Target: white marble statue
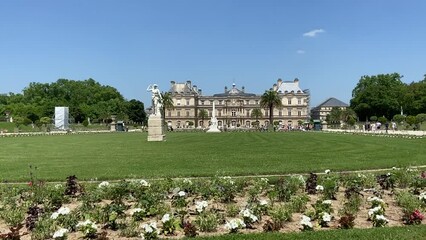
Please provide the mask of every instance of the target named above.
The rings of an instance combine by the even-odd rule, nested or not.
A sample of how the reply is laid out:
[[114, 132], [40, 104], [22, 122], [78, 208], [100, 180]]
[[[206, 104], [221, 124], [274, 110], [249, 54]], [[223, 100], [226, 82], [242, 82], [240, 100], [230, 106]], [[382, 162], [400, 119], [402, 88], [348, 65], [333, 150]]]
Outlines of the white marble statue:
[[211, 124], [208, 130], [206, 131], [210, 133], [211, 132], [220, 132], [220, 130], [218, 128], [217, 123], [218, 123], [217, 119], [215, 115], [216, 115], [215, 104], [213, 100], [213, 107], [212, 111]]
[[162, 98], [161, 93], [159, 89], [157, 84], [150, 84], [147, 89], [147, 91], [151, 91], [152, 93], [152, 107], [153, 115], [160, 116], [161, 114], [162, 102], [161, 104]]

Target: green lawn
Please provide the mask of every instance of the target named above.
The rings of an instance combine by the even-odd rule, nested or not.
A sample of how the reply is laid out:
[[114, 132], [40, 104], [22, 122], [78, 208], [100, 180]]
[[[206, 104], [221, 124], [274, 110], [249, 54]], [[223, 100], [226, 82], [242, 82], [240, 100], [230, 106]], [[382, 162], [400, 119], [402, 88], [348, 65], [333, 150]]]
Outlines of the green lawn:
[[196, 133], [168, 133], [166, 142], [147, 142], [147, 133], [127, 133], [16, 137], [0, 138], [0, 181], [27, 181], [29, 177], [29, 164], [38, 168], [34, 172], [39, 179], [52, 180], [64, 180], [66, 176], [75, 174], [79, 179], [117, 179], [133, 177], [144, 178], [189, 176], [238, 175], [281, 174], [286, 173], [307, 173], [311, 171], [322, 171], [326, 169], [339, 170], [352, 170], [382, 168], [397, 166], [426, 165], [426, 139], [387, 138], [383, 137], [318, 133], [314, 132], [268, 133], [253, 132], [255, 133], [224, 133], [218, 134]]
[[425, 239], [426, 233], [426, 225], [420, 225], [418, 226], [396, 227], [373, 228], [369, 229], [336, 230], [295, 233], [274, 233], [252, 234], [231, 234], [215, 237], [201, 238], [199, 239], [212, 240], [273, 240], [277, 239], [284, 240], [316, 240], [320, 239], [335, 240], [347, 239], [354, 240], [402, 240]]

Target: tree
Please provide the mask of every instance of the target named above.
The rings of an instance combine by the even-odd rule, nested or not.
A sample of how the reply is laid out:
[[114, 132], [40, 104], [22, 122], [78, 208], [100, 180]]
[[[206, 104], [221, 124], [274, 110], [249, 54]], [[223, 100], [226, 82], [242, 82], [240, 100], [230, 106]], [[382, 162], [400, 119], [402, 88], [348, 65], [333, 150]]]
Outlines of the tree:
[[352, 98], [350, 102], [351, 107], [361, 119], [366, 119], [371, 115], [391, 117], [399, 112], [404, 103], [401, 92], [403, 91], [405, 85], [401, 81], [402, 76], [397, 73], [391, 74], [382, 74], [375, 76], [362, 76], [355, 88], [352, 90]]
[[422, 113], [426, 113], [426, 76], [425, 74], [425, 79], [421, 81], [417, 82], [413, 82], [406, 86], [405, 90], [400, 94], [403, 96], [403, 104], [402, 106], [405, 114], [414, 115]]
[[168, 110], [173, 110], [174, 108], [174, 103], [172, 98], [172, 94], [169, 92], [164, 92], [162, 93], [161, 94], [161, 98], [162, 98], [160, 102], [162, 105], [162, 114], [164, 120], [165, 118], [165, 111]]
[[406, 117], [403, 115], [397, 114], [393, 116], [393, 121], [394, 121], [398, 123], [402, 123], [405, 119]]
[[44, 125], [45, 126], [46, 126], [52, 122], [51, 118], [47, 117], [43, 117], [41, 118], [40, 119], [40, 123]]
[[251, 113], [251, 117], [256, 119], [256, 124], [258, 128], [259, 124], [258, 125], [259, 121], [257, 120], [263, 116], [263, 114], [260, 108], [256, 108], [254, 109], [253, 109]]
[[357, 116], [354, 110], [350, 108], [344, 108], [346, 109], [342, 110], [341, 115], [341, 120], [346, 123], [349, 123], [347, 122], [352, 121], [352, 119], [356, 120], [357, 118]]
[[144, 107], [144, 105], [142, 102], [135, 99], [131, 99], [128, 103], [127, 108], [127, 114], [129, 118], [129, 120], [134, 121], [132, 122], [142, 123], [146, 122], [146, 115]]
[[413, 116], [410, 115], [406, 117], [406, 121], [409, 126], [410, 126], [414, 125], [418, 123], [416, 118], [417, 117]]
[[378, 118], [377, 116], [371, 116], [370, 119], [370, 121], [375, 122], [379, 119]]
[[270, 127], [272, 127], [273, 119], [273, 111], [275, 107], [281, 107], [282, 105], [281, 98], [276, 91], [272, 90], [267, 90], [261, 97], [260, 102], [260, 106], [264, 108], [268, 108], [269, 110], [269, 119]]
[[207, 110], [203, 109], [199, 110], [198, 116], [202, 121], [203, 122], [202, 127], [204, 127], [204, 119], [208, 117], [208, 113]]
[[424, 122], [426, 122], [426, 114], [422, 113], [424, 114], [418, 114], [416, 117], [416, 123], [417, 121], [420, 125]]
[[331, 111], [330, 112], [329, 117], [330, 115], [328, 124], [337, 125], [339, 125], [342, 117], [342, 111], [340, 107], [333, 107]]
[[384, 124], [388, 121], [386, 117], [383, 116], [378, 118], [378, 122], [381, 122], [379, 123]]

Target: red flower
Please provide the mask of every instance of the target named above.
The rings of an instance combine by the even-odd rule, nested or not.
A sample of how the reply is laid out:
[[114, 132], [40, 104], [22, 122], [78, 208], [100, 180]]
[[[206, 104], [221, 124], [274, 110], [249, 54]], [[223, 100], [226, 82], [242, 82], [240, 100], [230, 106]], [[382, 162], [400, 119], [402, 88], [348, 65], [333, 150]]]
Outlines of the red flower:
[[28, 186], [30, 186], [30, 187], [34, 184], [31, 182], [32, 181], [28, 182]]

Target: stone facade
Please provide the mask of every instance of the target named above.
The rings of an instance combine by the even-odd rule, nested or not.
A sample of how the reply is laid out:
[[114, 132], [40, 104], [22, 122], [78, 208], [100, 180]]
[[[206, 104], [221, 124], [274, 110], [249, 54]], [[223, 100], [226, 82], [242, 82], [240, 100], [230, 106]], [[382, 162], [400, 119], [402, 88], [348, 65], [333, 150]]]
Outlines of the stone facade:
[[[199, 127], [208, 127], [210, 119], [212, 115], [213, 102], [215, 103], [216, 109], [216, 116], [219, 128], [239, 128], [237, 127], [251, 128], [256, 121], [265, 126], [269, 124], [269, 110], [260, 107], [261, 94], [247, 93], [244, 87], [238, 88], [234, 83], [231, 88], [225, 87], [223, 93], [214, 94], [210, 96], [203, 96], [201, 90], [190, 81], [183, 83], [177, 83], [172, 80], [169, 92], [171, 93], [174, 104], [174, 110], [166, 110], [165, 119], [169, 127], [176, 128]], [[279, 79], [272, 89], [277, 91], [282, 100], [283, 107], [274, 109], [274, 121], [278, 121], [281, 127], [294, 127], [299, 125], [299, 122], [306, 122], [309, 118], [309, 100], [310, 96], [309, 91], [300, 89], [298, 79], [291, 81], [283, 81]], [[252, 110], [257, 108], [261, 109], [263, 117], [256, 119], [251, 117]], [[201, 110], [207, 111], [208, 115], [203, 119], [198, 116]]]

